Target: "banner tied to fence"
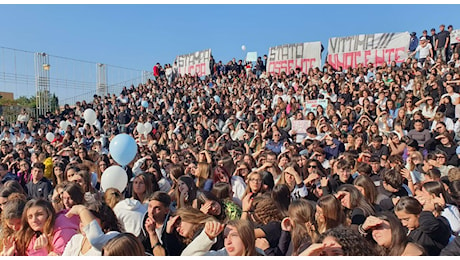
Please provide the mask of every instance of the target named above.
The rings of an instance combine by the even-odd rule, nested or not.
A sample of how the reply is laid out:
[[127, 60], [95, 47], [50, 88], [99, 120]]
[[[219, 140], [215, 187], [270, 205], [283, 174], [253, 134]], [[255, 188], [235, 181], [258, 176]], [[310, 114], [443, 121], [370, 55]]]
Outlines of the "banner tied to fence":
[[452, 30], [452, 32], [450, 34], [450, 43], [452, 44], [459, 43], [460, 41], [460, 29], [455, 29], [457, 30]]
[[408, 56], [408, 51], [410, 40], [410, 36], [408, 32], [401, 33], [388, 33], [366, 34], [352, 36], [329, 38], [327, 62], [336, 69], [340, 67], [346, 69], [349, 67], [356, 68], [361, 63], [365, 65], [372, 63], [376, 66], [380, 66], [385, 62], [389, 63], [394, 60], [396, 63], [400, 63], [406, 60]]
[[198, 51], [193, 53], [177, 56], [176, 61], [178, 66], [178, 70], [181, 76], [183, 76], [187, 74], [196, 75], [200, 77], [210, 75], [210, 70], [209, 63], [210, 65], [211, 48], [206, 50]]
[[321, 42], [310, 42], [306, 43], [289, 44], [281, 45], [269, 48], [269, 53], [267, 59], [267, 72], [274, 73], [280, 73], [283, 71], [287, 73], [298, 68], [300, 68], [302, 72], [307, 73], [310, 68], [321, 67]]

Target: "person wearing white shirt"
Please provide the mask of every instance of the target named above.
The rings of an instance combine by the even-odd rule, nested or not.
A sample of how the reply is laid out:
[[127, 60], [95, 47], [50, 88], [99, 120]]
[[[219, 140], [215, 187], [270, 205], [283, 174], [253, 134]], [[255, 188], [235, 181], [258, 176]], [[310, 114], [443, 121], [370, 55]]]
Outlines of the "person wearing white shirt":
[[127, 198], [122, 200], [116, 204], [113, 208], [115, 214], [120, 223], [123, 227], [125, 232], [130, 232], [137, 236], [140, 234], [142, 227], [142, 223], [144, 215], [147, 211], [147, 207], [137, 200], [132, 198]]
[[414, 56], [418, 51], [419, 53], [419, 63], [422, 64], [424, 63], [428, 56], [429, 57], [433, 57], [433, 53], [432, 46], [430, 43], [428, 43], [426, 38], [421, 36], [420, 43], [415, 50], [415, 51], [409, 54], [409, 57]]
[[368, 77], [365, 74], [364, 76], [364, 72], [360, 72], [358, 76], [357, 78], [356, 76], [355, 83], [359, 84], [358, 83], [361, 81], [366, 82], [364, 83], [369, 83]]
[[283, 90], [281, 88], [277, 88], [276, 91], [276, 93], [273, 98], [272, 103], [271, 105], [272, 109], [276, 109], [275, 108], [278, 103], [278, 99], [281, 97], [284, 102], [286, 102], [286, 98], [284, 94], [283, 95]]
[[438, 106], [436, 106], [434, 102], [433, 97], [429, 96], [426, 97], [420, 100], [416, 103], [416, 106], [421, 108], [422, 114], [425, 118], [430, 119], [431, 119], [435, 116]]
[[[74, 205], [65, 216], [69, 218], [75, 215], [80, 217], [81, 234], [75, 234], [67, 244], [62, 255], [65, 256], [78, 256], [82, 255], [87, 256], [101, 256], [102, 247], [111, 239], [120, 233], [118, 226], [114, 225], [118, 222], [112, 221], [116, 217], [112, 210], [105, 204], [100, 205], [102, 206], [90, 205], [88, 208], [83, 205]], [[101, 225], [104, 225], [104, 230], [102, 230]]]
[[447, 131], [451, 132], [454, 131], [454, 125], [453, 120], [447, 117], [441, 112], [437, 112], [435, 116], [435, 118], [439, 118], [434, 120], [433, 121], [431, 128], [430, 127], [431, 131], [434, 131], [436, 127], [438, 122], [444, 122], [446, 126]]

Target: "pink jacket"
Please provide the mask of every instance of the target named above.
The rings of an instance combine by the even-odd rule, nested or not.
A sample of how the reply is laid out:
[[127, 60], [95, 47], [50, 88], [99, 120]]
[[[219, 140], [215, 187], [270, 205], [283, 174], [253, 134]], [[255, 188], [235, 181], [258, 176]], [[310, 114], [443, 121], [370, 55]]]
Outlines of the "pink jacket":
[[[56, 219], [54, 227], [52, 246], [53, 246], [53, 252], [61, 256], [67, 244], [70, 240], [72, 236], [78, 233], [80, 220], [78, 216], [74, 216], [70, 219], [65, 216], [66, 211], [65, 210], [58, 213]], [[26, 253], [26, 255], [31, 256], [47, 256], [49, 253], [47, 248], [43, 248], [36, 250], [33, 249], [36, 239], [36, 237], [33, 237], [28, 246]]]

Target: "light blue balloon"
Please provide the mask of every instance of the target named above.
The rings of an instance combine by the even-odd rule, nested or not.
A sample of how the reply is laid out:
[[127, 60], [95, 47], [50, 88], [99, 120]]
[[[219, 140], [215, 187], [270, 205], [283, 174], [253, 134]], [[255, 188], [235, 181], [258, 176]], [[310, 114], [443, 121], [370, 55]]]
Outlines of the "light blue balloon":
[[219, 96], [215, 95], [214, 98], [214, 100], [217, 102], [215, 103], [220, 103], [221, 100]]
[[119, 134], [113, 138], [109, 145], [109, 151], [112, 157], [116, 162], [122, 166], [128, 165], [135, 157], [137, 153], [137, 148], [138, 150], [137, 144], [134, 138], [127, 134]]
[[141, 103], [141, 104], [144, 108], [148, 108], [148, 104], [149, 105], [147, 101], [145, 100], [144, 99]]

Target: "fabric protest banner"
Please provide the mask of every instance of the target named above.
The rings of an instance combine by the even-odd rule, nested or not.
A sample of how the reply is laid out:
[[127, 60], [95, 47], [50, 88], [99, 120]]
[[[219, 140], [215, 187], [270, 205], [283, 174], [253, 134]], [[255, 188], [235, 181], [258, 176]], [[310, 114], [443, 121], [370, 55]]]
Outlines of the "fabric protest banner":
[[309, 120], [292, 120], [291, 125], [292, 123], [291, 130], [296, 133], [296, 143], [301, 143], [306, 137], [306, 129], [311, 126], [311, 121]]
[[308, 43], [302, 43], [281, 45], [269, 48], [269, 53], [267, 59], [267, 72], [274, 73], [280, 73], [284, 70], [287, 74], [292, 69], [300, 68], [302, 72], [307, 73], [310, 68], [321, 67], [321, 42], [310, 42]]
[[388, 33], [366, 34], [344, 37], [329, 38], [327, 62], [335, 69], [341, 67], [346, 70], [349, 67], [356, 68], [361, 63], [365, 65], [372, 63], [376, 66], [380, 66], [385, 62], [389, 63], [392, 61], [396, 61], [396, 63], [400, 63], [406, 60], [408, 56], [407, 50], [408, 51], [410, 40], [410, 36], [408, 32], [401, 33]]
[[455, 29], [457, 30], [452, 30], [452, 32], [450, 34], [450, 44], [452, 44], [459, 43], [460, 41], [460, 29]]
[[178, 71], [181, 76], [183, 76], [187, 74], [196, 75], [200, 77], [210, 75], [210, 70], [209, 65], [211, 53], [211, 48], [206, 50], [198, 51], [193, 53], [182, 55], [176, 57], [176, 61], [178, 65]]
[[318, 106], [321, 105], [325, 112], [328, 104], [328, 103], [327, 99], [317, 99], [315, 100], [306, 100], [304, 103], [305, 110], [305, 114], [309, 114], [307, 113], [312, 112], [316, 115], [316, 111]]

